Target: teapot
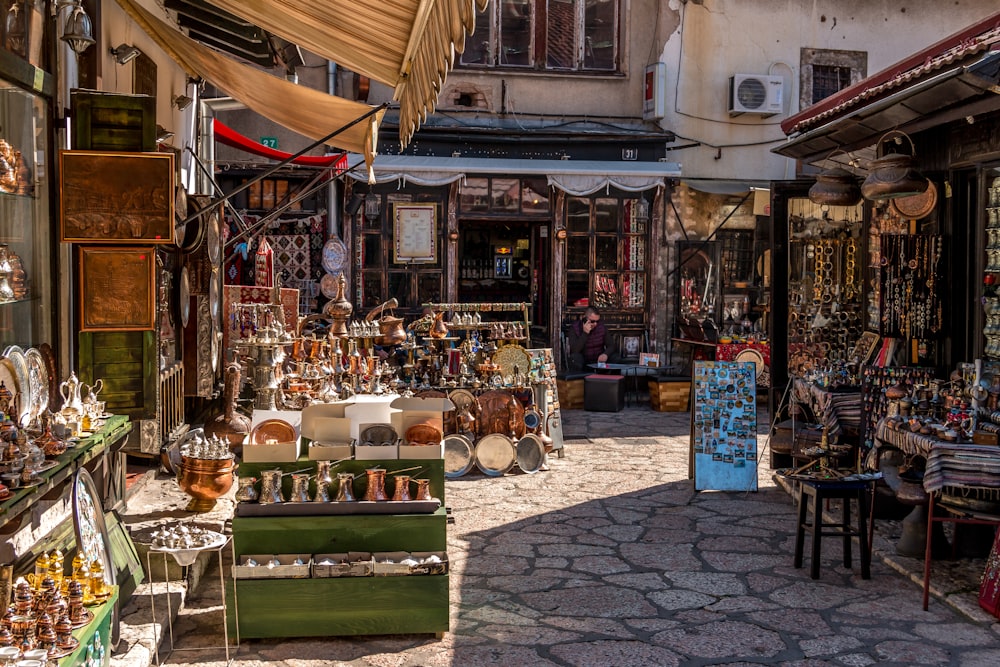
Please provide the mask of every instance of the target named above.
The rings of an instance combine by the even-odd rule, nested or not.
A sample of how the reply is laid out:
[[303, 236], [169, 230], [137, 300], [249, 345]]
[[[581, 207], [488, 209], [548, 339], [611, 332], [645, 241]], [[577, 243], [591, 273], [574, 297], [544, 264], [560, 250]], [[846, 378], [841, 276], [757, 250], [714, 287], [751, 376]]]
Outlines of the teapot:
[[80, 395], [81, 389], [81, 383], [73, 371], [71, 371], [70, 377], [59, 385], [60, 394], [63, 400], [62, 410], [65, 412], [74, 411], [78, 413], [83, 413], [83, 406]]
[[82, 404], [86, 407], [94, 408], [98, 401], [97, 396], [103, 388], [103, 378], [99, 378], [93, 385], [88, 385], [84, 383], [80, 382], [80, 392], [82, 400]]

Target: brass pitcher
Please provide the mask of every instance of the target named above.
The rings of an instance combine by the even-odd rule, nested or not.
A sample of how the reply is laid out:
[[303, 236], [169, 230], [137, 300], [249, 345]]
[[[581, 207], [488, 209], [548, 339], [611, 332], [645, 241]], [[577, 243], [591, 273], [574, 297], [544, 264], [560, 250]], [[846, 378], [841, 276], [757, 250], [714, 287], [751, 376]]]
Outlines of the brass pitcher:
[[410, 495], [409, 488], [411, 477], [406, 475], [398, 475], [395, 480], [395, 487], [392, 499], [394, 501], [409, 501], [412, 499]]
[[282, 471], [279, 469], [261, 471], [261, 491], [259, 499], [259, 504], [271, 504], [284, 502], [282, 491]]
[[315, 502], [328, 502], [331, 500], [329, 488], [333, 483], [330, 470], [332, 461], [317, 461], [316, 488], [313, 500]]
[[434, 318], [429, 331], [429, 335], [431, 338], [438, 339], [448, 336], [449, 331], [447, 323], [446, 323], [443, 318], [446, 312], [442, 311], [434, 314]]
[[367, 486], [364, 501], [385, 501], [389, 499], [385, 492], [385, 482], [386, 470], [381, 468], [371, 468], [366, 469], [367, 481]]
[[290, 502], [309, 502], [309, 484], [311, 476], [307, 473], [292, 473], [292, 489], [290, 497]]
[[241, 477], [238, 481], [238, 489], [235, 494], [235, 499], [239, 502], [246, 502], [248, 503], [255, 502], [259, 497], [254, 485], [258, 479], [252, 477]]
[[343, 472], [337, 474], [338, 488], [335, 500], [339, 502], [352, 502], [356, 500], [353, 491], [353, 485], [354, 475], [351, 473]]

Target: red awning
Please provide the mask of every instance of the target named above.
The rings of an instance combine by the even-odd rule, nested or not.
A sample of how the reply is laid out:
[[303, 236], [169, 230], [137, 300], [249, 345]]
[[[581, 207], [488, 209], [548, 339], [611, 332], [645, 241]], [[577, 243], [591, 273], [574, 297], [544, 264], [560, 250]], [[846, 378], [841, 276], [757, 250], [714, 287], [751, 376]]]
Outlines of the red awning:
[[[267, 147], [237, 132], [216, 118], [213, 121], [213, 129], [216, 140], [229, 146], [260, 156], [279, 161], [287, 161], [293, 154]], [[335, 168], [339, 173], [348, 169], [347, 153], [339, 153], [334, 155], [320, 156], [300, 156], [292, 160], [291, 163], [306, 166]]]

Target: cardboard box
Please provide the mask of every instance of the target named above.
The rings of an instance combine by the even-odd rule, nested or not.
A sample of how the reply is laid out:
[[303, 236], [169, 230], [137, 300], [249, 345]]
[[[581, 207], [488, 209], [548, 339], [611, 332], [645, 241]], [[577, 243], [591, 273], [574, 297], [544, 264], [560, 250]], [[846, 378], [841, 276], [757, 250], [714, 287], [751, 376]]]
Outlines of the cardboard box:
[[[349, 552], [347, 553], [319, 554], [313, 555], [312, 577], [321, 578], [371, 576], [373, 572], [373, 558], [371, 552]], [[328, 561], [332, 561], [332, 564], [323, 564]]]
[[284, 463], [298, 461], [300, 441], [272, 444], [254, 444], [248, 443], [244, 445], [243, 450], [242, 460], [249, 463]]
[[400, 444], [398, 448], [398, 458], [403, 459], [442, 459], [444, 455], [444, 446], [443, 441], [438, 445], [423, 445], [419, 446]]
[[[233, 577], [239, 579], [290, 578], [308, 578], [310, 575], [312, 558], [310, 554], [250, 554], [241, 556], [238, 563], [233, 565]], [[258, 565], [249, 565], [251, 558]], [[277, 565], [270, 565], [275, 560], [279, 561]]]
[[[430, 448], [423, 446], [409, 446], [406, 440], [406, 430], [415, 424], [426, 423], [436, 426], [442, 433], [443, 438], [443, 412], [455, 410], [455, 405], [447, 398], [431, 398], [399, 397], [391, 402], [390, 407], [399, 412], [392, 413], [392, 424], [402, 439], [401, 448], [406, 446], [406, 451], [414, 456], [400, 454], [400, 458], [419, 458], [423, 459], [443, 457], [443, 439], [441, 448]], [[437, 450], [433, 456], [428, 449]]]
[[345, 416], [351, 420], [351, 428], [350, 437], [360, 441], [360, 435], [359, 431], [362, 424], [392, 423], [391, 415], [395, 411], [389, 404], [398, 397], [397, 393], [379, 396], [369, 395], [355, 395], [354, 403], [345, 407]]
[[337, 461], [351, 459], [354, 457], [354, 445], [350, 443], [346, 444], [321, 442], [313, 442], [308, 445], [308, 456], [309, 460], [318, 461]]
[[410, 557], [409, 552], [396, 551], [398, 552], [379, 552], [373, 553], [373, 576], [405, 576], [410, 574], [410, 565], [400, 562]]
[[254, 443], [249, 442], [243, 446], [243, 460], [247, 462], [295, 462], [301, 454], [300, 438], [301, 420], [302, 411], [284, 410], [254, 410], [252, 418], [251, 430], [266, 420], [278, 419], [284, 421], [291, 425], [295, 431], [295, 440], [273, 444]]
[[315, 427], [317, 420], [336, 418], [342, 419], [346, 418], [345, 410], [348, 406], [353, 404], [353, 399], [345, 401], [341, 401], [333, 403], [322, 403], [312, 404], [302, 409], [301, 414], [301, 428], [300, 432], [302, 437], [312, 440], [322, 440], [327, 439], [317, 435], [315, 431]]
[[[373, 556], [373, 576], [402, 576], [447, 574], [449, 566], [446, 552], [375, 552]], [[428, 563], [423, 561], [431, 556], [436, 556], [440, 561]], [[417, 561], [417, 563], [404, 563], [403, 560]]]
[[358, 460], [395, 460], [399, 458], [398, 444], [389, 445], [369, 445], [355, 444], [355, 458]]

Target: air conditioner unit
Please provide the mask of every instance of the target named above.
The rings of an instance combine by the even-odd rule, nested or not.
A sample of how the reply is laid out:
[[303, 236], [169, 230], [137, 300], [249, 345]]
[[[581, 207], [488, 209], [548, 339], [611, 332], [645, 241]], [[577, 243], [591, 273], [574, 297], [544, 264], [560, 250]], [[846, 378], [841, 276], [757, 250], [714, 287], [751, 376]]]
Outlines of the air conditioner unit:
[[778, 76], [747, 74], [735, 74], [729, 78], [729, 115], [734, 116], [746, 113], [759, 114], [763, 116], [774, 115], [783, 112], [783, 91], [784, 81], [782, 77]]

